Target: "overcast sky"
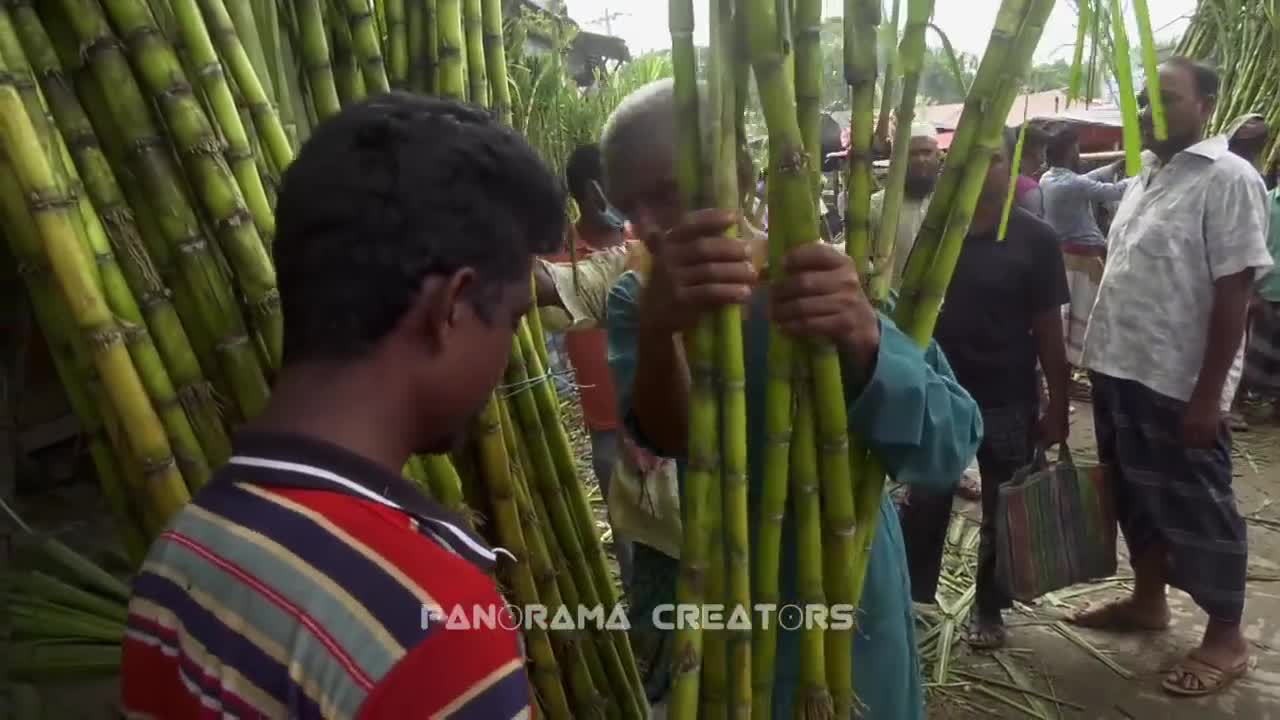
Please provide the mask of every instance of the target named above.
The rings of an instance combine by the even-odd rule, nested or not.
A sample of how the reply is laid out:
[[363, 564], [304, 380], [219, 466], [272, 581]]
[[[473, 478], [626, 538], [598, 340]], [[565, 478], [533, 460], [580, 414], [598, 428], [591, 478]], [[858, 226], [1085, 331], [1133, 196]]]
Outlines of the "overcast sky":
[[[667, 3], [663, 0], [566, 0], [570, 16], [586, 29], [596, 32], [606, 32], [605, 14], [611, 15], [612, 34], [625, 38], [633, 54], [671, 46], [667, 23]], [[1000, 0], [936, 0], [935, 23], [946, 33], [957, 50], [981, 55], [986, 45]], [[1074, 4], [1068, 0], [1058, 0], [1037, 52], [1037, 60], [1070, 59], [1076, 34]], [[1194, 9], [1196, 0], [1160, 0], [1149, 3], [1152, 23], [1158, 39], [1175, 35], [1186, 26], [1186, 18]], [[697, 18], [696, 38], [699, 43], [706, 43], [706, 2], [694, 1]], [[823, 0], [826, 17], [840, 15], [844, 0]], [[929, 40], [930, 45], [938, 44], [932, 33]], [[1131, 32], [1131, 42], [1137, 43], [1136, 35]]]

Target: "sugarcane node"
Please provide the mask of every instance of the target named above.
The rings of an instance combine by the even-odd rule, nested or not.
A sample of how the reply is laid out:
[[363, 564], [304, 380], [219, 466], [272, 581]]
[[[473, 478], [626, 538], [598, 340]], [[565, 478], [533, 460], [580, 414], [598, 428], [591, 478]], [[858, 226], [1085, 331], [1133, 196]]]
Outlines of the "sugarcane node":
[[233, 351], [240, 347], [250, 343], [250, 337], [246, 334], [239, 334], [222, 340], [215, 344], [215, 351], [222, 353], [228, 353]]
[[191, 255], [203, 254], [208, 251], [208, 240], [203, 234], [197, 231], [197, 233], [175, 242], [175, 246], [180, 253]]
[[256, 156], [251, 148], [247, 147], [240, 151], [229, 149], [223, 154], [227, 160], [232, 163], [253, 160]]
[[111, 325], [93, 330], [88, 330], [85, 334], [86, 340], [90, 347], [96, 350], [104, 350], [122, 341], [123, 337], [122, 333], [117, 325], [113, 323]]
[[241, 227], [252, 224], [252, 217], [248, 210], [242, 205], [237, 205], [232, 211], [221, 218], [217, 219], [214, 223], [217, 233], [228, 232], [232, 232]]
[[142, 473], [145, 481], [155, 481], [166, 482], [165, 474], [179, 467], [177, 459], [171, 454], [162, 458], [139, 458]]
[[856, 525], [851, 521], [848, 523], [838, 527], [833, 527], [827, 528], [827, 534], [838, 540], [842, 540], [848, 538], [852, 538], [856, 532]]
[[361, 60], [360, 63], [367, 67], [385, 68], [385, 62], [381, 55], [372, 55]]
[[64, 132], [63, 137], [67, 145], [69, 150], [77, 153], [88, 150], [100, 150], [100, 146], [95, 132], [90, 128], [86, 128], [80, 131], [70, 133]]
[[62, 209], [66, 210], [78, 207], [79, 199], [73, 191], [66, 194], [48, 195], [36, 192], [28, 195], [27, 202], [29, 208], [33, 214], [45, 211]]
[[321, 62], [314, 62], [308, 61], [303, 64], [303, 68], [306, 72], [311, 73], [327, 71], [331, 71], [333, 66], [331, 63], [326, 60]]
[[33, 281], [50, 270], [50, 266], [46, 257], [42, 255], [37, 258], [29, 260], [20, 260], [17, 264], [16, 271], [19, 277], [26, 279], [29, 278]]

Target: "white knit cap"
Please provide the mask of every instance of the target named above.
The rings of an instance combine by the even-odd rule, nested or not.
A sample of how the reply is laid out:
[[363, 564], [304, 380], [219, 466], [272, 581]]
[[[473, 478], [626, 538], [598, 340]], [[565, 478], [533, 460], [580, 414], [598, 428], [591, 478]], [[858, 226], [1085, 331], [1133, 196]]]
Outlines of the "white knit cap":
[[937, 133], [935, 126], [930, 123], [924, 122], [917, 122], [912, 125], [911, 132], [911, 137], [921, 137], [932, 138], [936, 137]]

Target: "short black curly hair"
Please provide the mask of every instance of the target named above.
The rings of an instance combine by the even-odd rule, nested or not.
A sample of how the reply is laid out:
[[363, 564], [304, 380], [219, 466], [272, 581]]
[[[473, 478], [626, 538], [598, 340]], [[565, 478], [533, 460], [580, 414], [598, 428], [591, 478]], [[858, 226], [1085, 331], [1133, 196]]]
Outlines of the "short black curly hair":
[[599, 145], [594, 143], [580, 145], [572, 152], [567, 161], [565, 171], [568, 191], [580, 205], [586, 202], [590, 195], [590, 182], [603, 182], [603, 172], [602, 157]]
[[561, 243], [565, 223], [563, 186], [524, 140], [480, 109], [446, 100], [392, 92], [351, 105], [317, 127], [283, 177], [277, 205], [277, 233], [273, 249], [284, 322], [284, 363], [349, 360], [361, 355], [392, 330], [419, 293], [423, 279], [430, 274], [448, 274], [470, 266], [478, 274], [477, 293], [469, 298], [486, 321], [500, 289], [527, 274], [532, 255], [555, 251]]

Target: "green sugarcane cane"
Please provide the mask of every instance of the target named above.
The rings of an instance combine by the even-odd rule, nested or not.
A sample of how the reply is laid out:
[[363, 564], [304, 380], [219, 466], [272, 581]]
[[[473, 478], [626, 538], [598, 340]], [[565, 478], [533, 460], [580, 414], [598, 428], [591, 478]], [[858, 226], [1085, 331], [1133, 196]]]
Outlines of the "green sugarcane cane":
[[255, 156], [249, 141], [249, 136], [226, 78], [220, 61], [195, 0], [170, 0], [181, 36], [191, 58], [202, 89], [208, 100], [213, 117], [226, 143], [226, 157], [249, 212], [264, 242], [269, 243], [274, 236], [275, 226], [274, 214], [257, 167]]
[[[1004, 122], [1021, 88], [1021, 83], [1054, 5], [1054, 0], [1033, 0], [1026, 21], [1021, 27], [1007, 62], [1007, 75], [998, 92], [986, 105], [978, 125], [979, 140], [962, 170], [960, 188], [951, 205], [945, 233], [939, 246], [939, 250], [920, 290], [920, 296], [924, 298], [918, 313], [902, 326], [920, 346], [926, 345], [933, 332], [939, 310], [956, 263], [993, 156], [1003, 145]], [[969, 122], [979, 121], [975, 115]]]
[[338, 93], [344, 106], [360, 101], [364, 98], [363, 80], [353, 50], [350, 29], [335, 6], [329, 5], [326, 11], [326, 24], [331, 34], [333, 54], [333, 70]]
[[846, 251], [854, 260], [864, 281], [871, 284], [880, 274], [892, 271], [880, 265], [880, 253], [871, 247], [870, 220], [870, 198], [873, 192], [872, 155], [876, 118], [875, 91], [877, 68], [876, 36], [880, 18], [880, 0], [845, 0], [845, 17], [844, 69], [846, 81], [850, 87], [851, 109], [850, 146], [848, 153], [846, 240]]
[[1134, 11], [1137, 23], [1142, 51], [1143, 63], [1147, 80], [1148, 98], [1152, 113], [1153, 128], [1156, 139], [1162, 141], [1167, 140], [1167, 126], [1159, 81], [1159, 70], [1158, 50], [1153, 34], [1147, 0], [1134, 0]]
[[254, 72], [258, 76], [267, 96], [275, 103], [276, 91], [273, 80], [272, 53], [269, 49], [259, 19], [260, 14], [265, 17], [268, 13], [264, 11], [272, 4], [259, 0], [220, 0], [231, 19], [231, 25], [244, 47]]
[[325, 24], [321, 0], [295, 0], [294, 7], [297, 17], [299, 36], [299, 48], [303, 65], [306, 70], [310, 94], [318, 121], [338, 113], [342, 104], [335, 79], [334, 68], [330, 58], [329, 40]]
[[[725, 602], [728, 610], [742, 620], [749, 620], [752, 603], [751, 595], [747, 441], [743, 323], [741, 307], [731, 306], [716, 311], [716, 352], [721, 395], [721, 513], [723, 561], [712, 566], [725, 572]], [[736, 208], [739, 202], [738, 173], [738, 121], [737, 76], [735, 63], [738, 59], [733, 1], [712, 0], [710, 10], [711, 53], [708, 86], [708, 117], [711, 143], [711, 199], [716, 207]], [[753, 682], [750, 632], [742, 622], [726, 632], [728, 667], [726, 710], [730, 717], [749, 717], [752, 707]], [[710, 504], [714, 510], [717, 505], [714, 494]]]
[[[211, 464], [222, 464], [230, 455], [230, 444], [220, 413], [184, 325], [197, 320], [195, 314], [183, 317], [169, 300], [170, 290], [159, 275], [142, 243], [138, 225], [83, 108], [63, 74], [55, 50], [37, 17], [27, 8], [12, 19], [21, 23], [21, 34], [27, 53], [61, 135], [67, 139], [74, 156], [74, 166], [85, 183], [89, 199], [97, 209], [115, 257], [134, 297], [138, 298], [146, 324], [177, 391], [179, 400], [197, 436], [204, 455]], [[9, 25], [9, 11], [0, 9], [0, 31], [9, 43], [18, 25]], [[117, 313], [128, 312], [129, 308], [113, 308]]]
[[[506, 376], [508, 385], [525, 390], [517, 390], [512, 398], [515, 418], [524, 432], [533, 464], [531, 473], [537, 486], [536, 491], [541, 496], [551, 514], [552, 527], [561, 546], [572, 560], [569, 564], [579, 596], [588, 607], [602, 607], [601, 596], [590, 568], [589, 557], [580, 536], [579, 526], [575, 520], [572, 507], [565, 497], [565, 483], [576, 483], [576, 479], [560, 479], [548, 444], [546, 429], [541, 420], [534, 393], [527, 390], [530, 378], [521, 344], [517, 339], [513, 346]], [[592, 634], [602, 657], [610, 688], [620, 696], [624, 717], [644, 718], [646, 714], [639, 701], [630, 691], [631, 681], [614, 640], [601, 629]]]
[[[903, 70], [902, 93], [898, 107], [893, 152], [878, 233], [881, 246], [889, 249], [882, 254], [887, 266], [892, 266], [902, 200], [904, 195], [906, 170], [910, 160], [908, 152], [917, 94], [926, 51], [926, 31], [934, 6], [933, 0], [908, 0], [907, 16], [902, 41], [897, 55]], [[854, 570], [854, 606], [860, 606], [875, 535], [879, 523], [885, 474], [879, 459], [853, 443], [851, 447], [851, 462], [861, 464], [855, 495], [856, 518], [854, 540], [857, 560]], [[870, 287], [870, 298], [877, 307], [887, 307], [890, 292], [889, 273], [877, 277]]]
[[353, 50], [360, 68], [366, 90], [370, 94], [384, 93], [389, 91], [390, 87], [379, 40], [380, 35], [373, 12], [370, 9], [368, 0], [342, 0], [347, 19], [350, 24], [350, 32]]
[[[104, 295], [110, 310], [120, 319], [126, 345], [148, 395], [167, 433], [180, 470], [193, 490], [204, 485], [210, 474], [208, 462], [190, 421], [179, 402], [171, 377], [149, 332], [133, 292], [138, 292], [144, 297], [166, 297], [167, 291], [152, 267], [128, 262], [129, 278], [121, 269], [99, 216], [80, 186], [80, 180], [62, 137], [50, 120], [8, 12], [0, 7], [0, 55], [13, 78], [49, 166], [68, 189], [69, 195], [49, 202], [66, 201], [81, 217], [73, 226], [85, 251], [97, 262], [93, 280]], [[166, 330], [181, 327], [169, 304]]]
[[[508, 450], [505, 446], [497, 401], [491, 399], [476, 422], [479, 437], [477, 442], [484, 467], [483, 477], [493, 508], [497, 536], [502, 545], [515, 559], [504, 568], [510, 578], [514, 598], [522, 607], [533, 607], [541, 602], [527, 561], [529, 554], [515, 497], [516, 492]], [[568, 702], [560, 681], [560, 671], [546, 629], [535, 624], [524, 632], [531, 660], [530, 678], [542, 701], [552, 708], [556, 717], [571, 717]], [[442, 458], [448, 464], [447, 456], [430, 456]]]
[[7, 66], [0, 59], [0, 138], [4, 143], [20, 184], [30, 200], [29, 205], [43, 244], [43, 248], [78, 329], [88, 342], [96, 369], [112, 405], [129, 429], [129, 445], [148, 472], [145, 488], [140, 488], [161, 517], [167, 520], [190, 499], [163, 428], [123, 342], [123, 335], [94, 279], [92, 263], [79, 240], [76, 225], [79, 220], [75, 206], [67, 202], [68, 190], [40, 149], [41, 144]]
[[426, 49], [424, 36], [425, 28], [425, 9], [424, 0], [406, 0], [405, 14], [406, 32], [406, 50], [408, 57], [408, 73], [407, 84], [409, 89], [415, 92], [426, 93], [425, 62]]
[[[676, 604], [683, 606], [700, 606], [707, 601], [705, 585], [709, 571], [711, 536], [711, 486], [718, 481], [719, 432], [714, 381], [715, 318], [709, 315], [699, 319], [690, 336], [688, 358], [691, 385], [689, 395], [689, 435], [686, 470], [681, 502], [684, 515], [680, 573], [676, 585]], [[677, 125], [676, 179], [685, 207], [702, 207], [703, 192], [700, 186], [702, 163], [701, 130], [696, 58], [693, 42], [694, 16], [692, 0], [670, 0], [668, 15], [671, 36]], [[704, 639], [699, 625], [685, 622], [674, 630], [672, 684], [667, 710], [672, 720], [696, 719], [699, 708]]]
[[889, 131], [888, 124], [894, 96], [894, 85], [899, 62], [899, 31], [902, 0], [893, 0], [890, 23], [880, 29], [885, 38], [881, 43], [887, 55], [881, 88], [880, 109], [874, 133], [877, 142], [887, 143], [889, 139]]
[[909, 149], [915, 114], [915, 107], [926, 50], [926, 33], [934, 5], [934, 0], [908, 0], [907, 17], [900, 48], [896, 54], [903, 70], [901, 98], [896, 113], [896, 122], [889, 173], [885, 182], [884, 199], [877, 229], [876, 266], [885, 269], [873, 278], [870, 287], [870, 297], [877, 307], [886, 308], [890, 293], [893, 267], [908, 165], [910, 158]]
[[[530, 552], [530, 564], [539, 597], [553, 616], [564, 608], [580, 607], [576, 588], [569, 573], [557, 572], [561, 556], [549, 518], [542, 503], [533, 501], [537, 494], [531, 490], [528, 478], [532, 465], [525, 443], [518, 437], [507, 400], [497, 400], [504, 442], [509, 454], [507, 459], [514, 471], [515, 496], [526, 543]], [[566, 668], [569, 689], [574, 705], [575, 717], [604, 717], [607, 700], [597, 691], [608, 687], [595, 644], [579, 630], [555, 632], [551, 637], [557, 660], [562, 668]], [[496, 458], [483, 462], [496, 462]]]
[[501, 0], [483, 0], [482, 14], [483, 18], [483, 44], [485, 55], [485, 67], [489, 79], [491, 104], [501, 123], [509, 126], [512, 122], [512, 110], [505, 48], [503, 40], [503, 24]]
[[[224, 64], [231, 74], [247, 105], [271, 166], [278, 178], [288, 166], [295, 155], [280, 115], [273, 104], [268, 85], [255, 71], [246, 47], [241, 41], [223, 0], [198, 0], [212, 38], [216, 42]], [[171, 0], [176, 7], [193, 5], [193, 0]]]
[[[1130, 59], [1130, 52], [1124, 16], [1118, 0], [1110, 0], [1113, 38], [1115, 49], [1114, 57], [1123, 123], [1123, 131], [1126, 166], [1126, 175], [1133, 176], [1141, 172], [1141, 157], [1142, 143], [1137, 105]], [[1148, 82], [1152, 81], [1149, 75]]]
[[1010, 168], [1010, 180], [1003, 207], [997, 234], [997, 242], [1005, 241], [1009, 220], [1016, 200], [1017, 192], [1016, 182], [1020, 172], [1026, 137], [1029, 126], [1027, 108], [1029, 108], [1029, 96], [1025, 96], [1024, 105], [1024, 118], [1018, 134], [1013, 155], [1009, 162]]
[[[49, 13], [43, 19], [65, 68], [79, 68], [78, 63], [87, 59], [85, 82], [97, 86], [89, 92], [81, 88], [80, 94], [89, 104], [91, 118], [97, 106], [108, 110], [110, 123], [128, 147], [132, 170], [146, 190], [138, 196], [154, 213], [181, 274], [182, 284], [187, 286], [202, 320], [203, 332], [217, 344], [218, 360], [233, 393], [239, 417], [254, 417], [265, 405], [268, 391], [262, 365], [247, 336], [238, 305], [227, 283], [218, 249], [210, 245], [184, 190], [184, 181], [151, 118], [150, 107], [134, 79], [133, 73], [106, 21], [96, 5], [84, 5], [80, 14], [65, 15], [48, 6], [40, 6]], [[77, 46], [95, 47], [95, 51], [84, 58]], [[138, 202], [131, 198], [130, 206], [139, 207]]]
[[[755, 573], [755, 597], [757, 603], [778, 607], [780, 603], [779, 577], [782, 533], [788, 498], [789, 472], [793, 427], [793, 402], [792, 383], [794, 342], [771, 323], [767, 353], [768, 376], [765, 393], [766, 436], [762, 467], [762, 493], [760, 502], [759, 523], [754, 551]], [[771, 718], [777, 642], [777, 616], [762, 619], [753, 630], [753, 698], [752, 717], [767, 720]], [[784, 277], [783, 259], [790, 244], [786, 228], [777, 223], [769, 227], [769, 279], [775, 282]], [[773, 185], [768, 188], [770, 205], [775, 205]], [[771, 165], [770, 176], [778, 170]]]
[[450, 461], [447, 455], [437, 454], [427, 454], [419, 457], [427, 477], [434, 498], [447, 509], [463, 517], [468, 516], [463, 502], [462, 482], [458, 473]]
[[[587, 562], [595, 582], [596, 591], [602, 600], [605, 612], [613, 612], [620, 602], [618, 590], [613, 581], [602, 542], [595, 526], [595, 518], [590, 501], [582, 484], [576, 481], [577, 475], [575, 456], [559, 411], [559, 403], [547, 371], [547, 367], [538, 350], [545, 352], [545, 343], [533, 339], [546, 337], [532, 327], [539, 313], [530, 313], [517, 333], [517, 341], [531, 377], [539, 379], [533, 386], [522, 391], [533, 393], [543, 428], [547, 429], [546, 438], [556, 471], [562, 483], [568, 504], [575, 516]], [[617, 652], [629, 674], [631, 689], [637, 699], [645, 696], [643, 684], [637, 668], [633, 649], [625, 632], [617, 631], [610, 633]]]
[[[220, 244], [233, 269], [238, 286], [245, 297], [257, 333], [266, 348], [270, 367], [278, 367], [281, 354], [283, 328], [274, 271], [262, 239], [252, 224], [244, 222], [247, 211], [235, 179], [220, 154], [210, 153], [213, 131], [203, 111], [186, 90], [190, 86], [171, 46], [160, 37], [146, 5], [138, 0], [105, 0], [103, 6], [122, 35], [134, 41], [126, 44], [144, 85], [150, 91], [167, 122], [174, 140], [188, 162], [188, 167], [199, 189], [197, 195], [211, 222], [217, 226]], [[92, 3], [85, 0], [62, 0], [61, 4], [72, 23], [80, 31], [96, 26], [100, 14], [91, 12]]]
[[423, 33], [426, 50], [424, 72], [425, 92], [444, 95], [441, 90], [440, 65], [440, 38], [437, 0], [425, 0], [424, 29]]
[[794, 4], [794, 16], [791, 24], [794, 35], [795, 57], [795, 88], [799, 124], [805, 147], [811, 157], [817, 159], [812, 168], [813, 195], [815, 199], [819, 196], [821, 187], [822, 70], [823, 62], [821, 43], [822, 0], [797, 0]]
[[[802, 607], [825, 607], [827, 602], [822, 555], [811, 550], [823, 545], [823, 528], [814, 405], [811, 384], [803, 373], [795, 378], [796, 404], [791, 452], [790, 484], [794, 506], [796, 533], [797, 593]], [[851, 648], [831, 648], [826, 641], [827, 633], [819, 622], [809, 622], [801, 630], [800, 672], [798, 694], [795, 699], [796, 717], [805, 720], [826, 720], [838, 716], [828, 684], [829, 652], [836, 651], [848, 655]]]
[[466, 63], [470, 102], [483, 107], [489, 107], [489, 82], [487, 74], [481, 0], [463, 0], [464, 32], [467, 58]]
[[85, 436], [98, 478], [126, 552], [136, 566], [145, 554], [148, 544], [142, 523], [130, 505], [123, 471], [106, 436], [100, 409], [107, 403], [95, 401], [87, 375], [81, 368], [91, 368], [90, 354], [83, 338], [76, 330], [65, 303], [49, 272], [40, 235], [28, 210], [24, 194], [5, 156], [0, 152], [0, 218], [21, 277], [26, 287], [37, 322], [46, 339], [54, 365], [70, 405], [80, 424], [81, 433]]
[[[971, 150], [979, 136], [981, 118], [996, 111], [987, 105], [997, 93], [1000, 82], [1006, 78], [1014, 47], [1034, 0], [1003, 0], [995, 20], [987, 47], [966, 98], [962, 118], [956, 129], [948, 149], [947, 163], [937, 184], [904, 270], [894, 317], [900, 328], [914, 318], [923, 299], [920, 295], [923, 279], [929, 273], [946, 227], [948, 211], [958, 191]], [[927, 343], [929, 335], [912, 338], [921, 346]], [[998, 117], [1002, 125], [1007, 114]]]
[[1077, 0], [1077, 31], [1073, 54], [1067, 97], [1068, 104], [1080, 99], [1084, 73], [1084, 51], [1089, 32], [1089, 28], [1092, 21], [1092, 0]]
[[435, 13], [438, 54], [438, 74], [436, 92], [441, 96], [453, 100], [462, 101], [466, 99], [467, 86], [464, 72], [465, 58], [463, 51], [465, 43], [462, 22], [462, 0], [435, 0]]
[[387, 69], [388, 81], [391, 87], [401, 89], [407, 87], [409, 80], [409, 61], [407, 10], [406, 5], [414, 0], [386, 0], [387, 43]]

